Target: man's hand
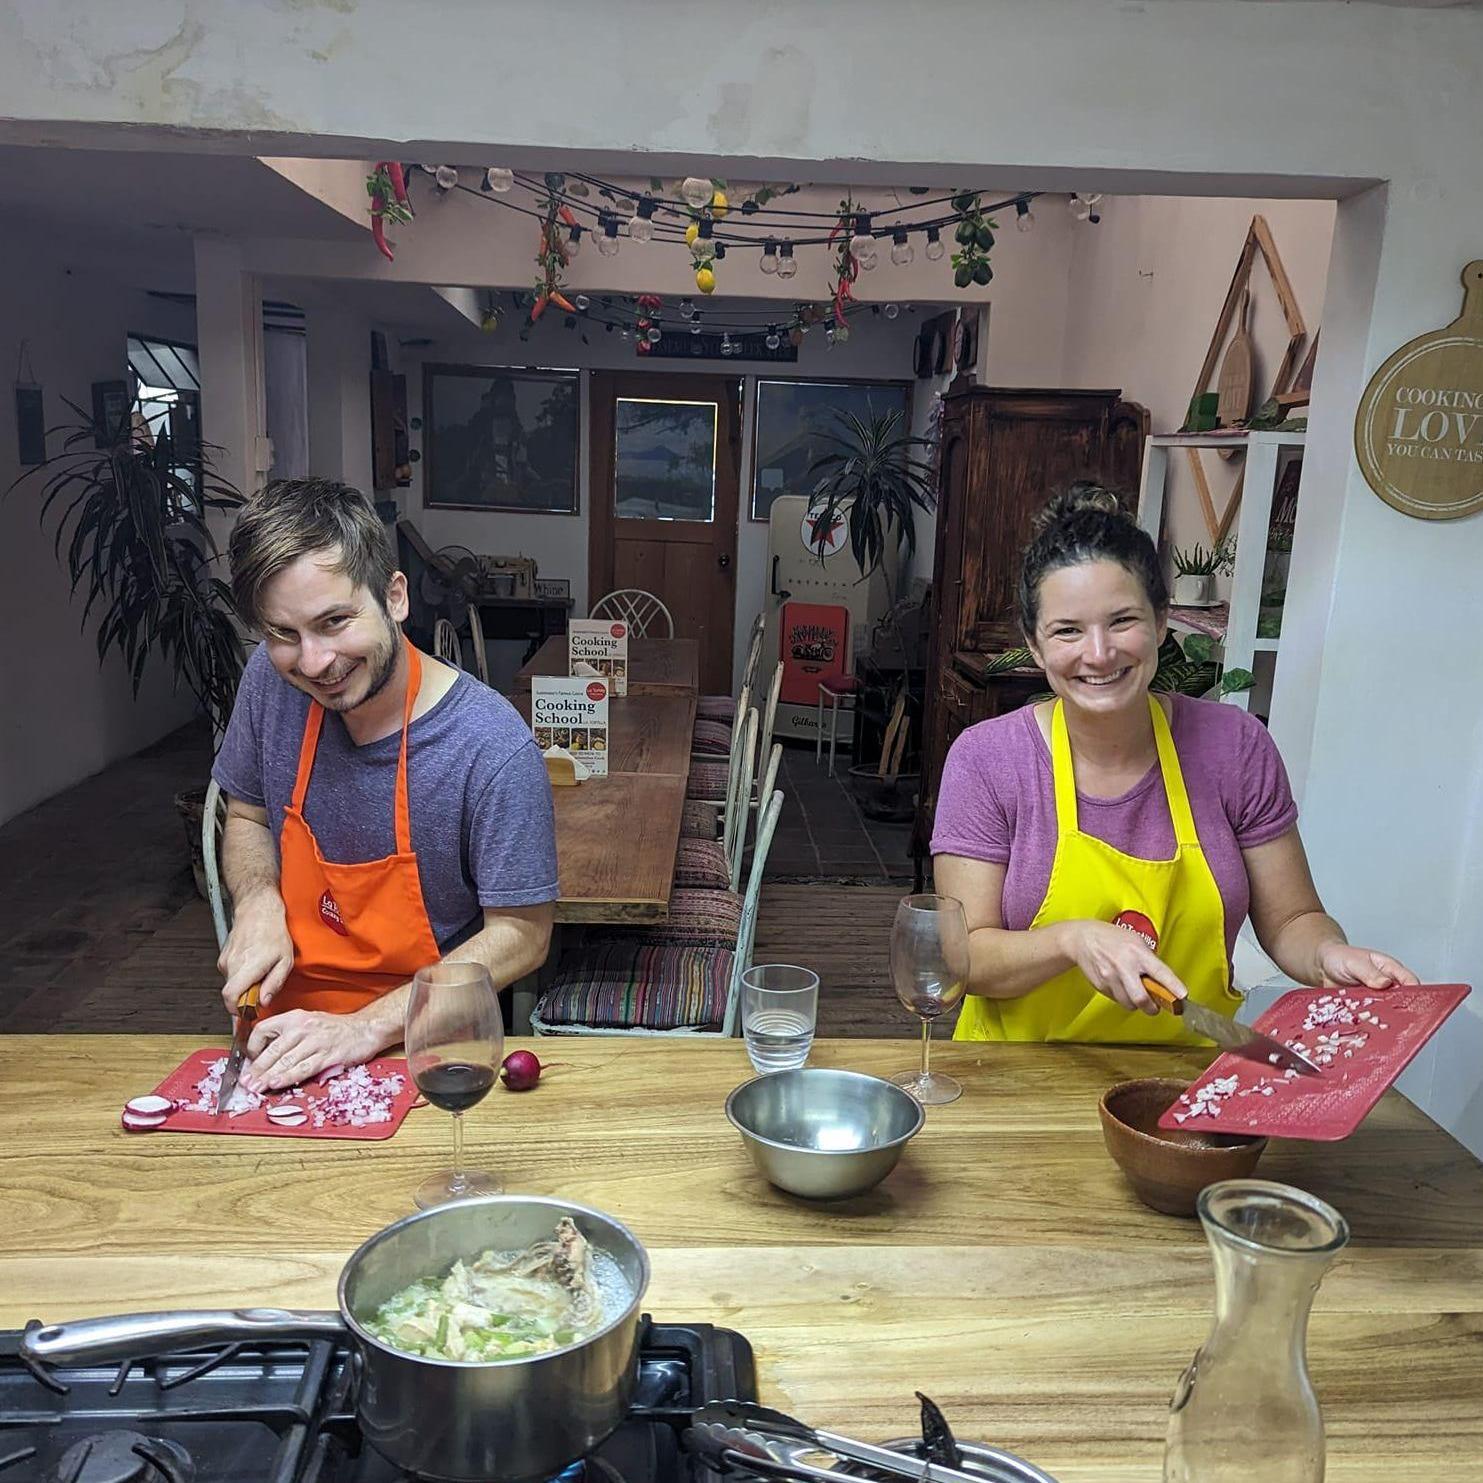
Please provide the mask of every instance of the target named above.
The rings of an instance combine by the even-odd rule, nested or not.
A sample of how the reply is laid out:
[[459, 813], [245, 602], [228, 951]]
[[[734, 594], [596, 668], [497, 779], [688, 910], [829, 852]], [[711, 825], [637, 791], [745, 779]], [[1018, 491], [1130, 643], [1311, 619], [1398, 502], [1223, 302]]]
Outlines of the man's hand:
[[228, 1013], [234, 1016], [240, 996], [255, 983], [261, 984], [261, 1003], [266, 1005], [282, 986], [293, 964], [294, 946], [287, 928], [283, 902], [276, 890], [262, 890], [236, 903], [233, 926], [216, 965], [226, 978], [221, 996]]
[[361, 1064], [377, 1055], [387, 1044], [374, 1022], [357, 1014], [341, 1014], [304, 1010], [290, 1010], [258, 1023], [249, 1037], [247, 1051], [249, 1059], [241, 1074], [241, 1086], [254, 1093], [278, 1091], [303, 1083], [328, 1068]]

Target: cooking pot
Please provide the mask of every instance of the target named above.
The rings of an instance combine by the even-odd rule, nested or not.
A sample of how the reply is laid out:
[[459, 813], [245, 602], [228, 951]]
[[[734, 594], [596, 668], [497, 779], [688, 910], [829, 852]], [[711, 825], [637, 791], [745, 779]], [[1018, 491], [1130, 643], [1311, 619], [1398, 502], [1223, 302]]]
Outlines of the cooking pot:
[[[105, 1363], [240, 1342], [304, 1339], [348, 1340], [361, 1368], [356, 1407], [364, 1436], [385, 1458], [417, 1476], [442, 1483], [531, 1483], [551, 1477], [598, 1445], [622, 1421], [631, 1404], [638, 1376], [638, 1323], [651, 1268], [643, 1246], [625, 1226], [598, 1211], [551, 1198], [492, 1196], [458, 1201], [407, 1216], [368, 1239], [347, 1261], [338, 1283], [339, 1311], [307, 1312], [263, 1308], [122, 1315], [32, 1328], [22, 1338], [23, 1353], [45, 1364]], [[372, 1336], [363, 1325], [381, 1303], [417, 1280], [445, 1274], [457, 1260], [549, 1239], [562, 1216], [570, 1217], [595, 1251], [605, 1252], [622, 1272], [630, 1297], [626, 1307], [589, 1338], [549, 1353], [487, 1362], [444, 1361], [403, 1353]]]

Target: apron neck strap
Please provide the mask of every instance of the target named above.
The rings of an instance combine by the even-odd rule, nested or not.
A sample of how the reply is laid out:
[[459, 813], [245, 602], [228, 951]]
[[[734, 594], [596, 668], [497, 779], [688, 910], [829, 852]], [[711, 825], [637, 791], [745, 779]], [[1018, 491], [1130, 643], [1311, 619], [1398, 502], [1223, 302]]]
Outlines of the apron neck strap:
[[[1150, 694], [1148, 700], [1159, 764], [1177, 846], [1198, 844], [1192, 812], [1168, 721], [1158, 700]], [[1056, 699], [1051, 718], [1051, 752], [1058, 834], [1079, 833], [1078, 803], [1069, 736], [1062, 701]]]
[[[422, 668], [418, 651], [403, 634], [401, 638], [408, 662], [408, 673], [400, 740], [395, 799], [395, 829], [398, 854], [411, 854], [410, 815], [408, 777], [408, 731], [420, 685]], [[297, 812], [302, 814], [322, 728], [324, 709], [318, 702], [311, 701], [302, 741], [291, 806]]]

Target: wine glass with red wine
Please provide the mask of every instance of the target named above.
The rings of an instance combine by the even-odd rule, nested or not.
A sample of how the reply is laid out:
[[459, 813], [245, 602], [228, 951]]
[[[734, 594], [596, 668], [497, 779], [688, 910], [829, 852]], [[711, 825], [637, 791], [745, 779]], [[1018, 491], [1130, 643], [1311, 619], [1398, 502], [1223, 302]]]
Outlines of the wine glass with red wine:
[[490, 1172], [463, 1168], [463, 1113], [480, 1102], [492, 1088], [502, 1060], [504, 1033], [499, 1000], [488, 970], [476, 963], [453, 962], [434, 964], [415, 973], [407, 1008], [404, 1045], [413, 1079], [427, 1101], [453, 1115], [454, 1149], [452, 1170], [427, 1178], [415, 1192], [416, 1205], [424, 1209], [457, 1199], [500, 1192], [501, 1184]]
[[953, 1077], [930, 1071], [930, 1042], [932, 1022], [955, 1007], [963, 998], [969, 969], [969, 942], [965, 916], [961, 903], [954, 898], [927, 893], [904, 897], [898, 905], [891, 937], [890, 960], [893, 987], [900, 1003], [920, 1018], [922, 1025], [922, 1051], [920, 1071], [899, 1073], [890, 1079], [925, 1105], [940, 1105], [957, 1099], [963, 1089]]

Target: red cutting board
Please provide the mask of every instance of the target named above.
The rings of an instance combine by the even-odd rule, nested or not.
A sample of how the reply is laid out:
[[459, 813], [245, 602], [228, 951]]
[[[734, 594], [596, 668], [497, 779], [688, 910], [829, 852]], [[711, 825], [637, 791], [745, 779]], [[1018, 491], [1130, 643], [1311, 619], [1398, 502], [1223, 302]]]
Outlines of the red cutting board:
[[[1159, 1120], [1160, 1128], [1335, 1142], [1350, 1135], [1424, 1045], [1470, 992], [1467, 984], [1404, 987], [1385, 990], [1304, 988], [1287, 993], [1254, 1022], [1256, 1028], [1320, 1062], [1324, 1074], [1289, 1076], [1276, 1068], [1227, 1053], [1220, 1056]], [[1217, 1098], [1215, 1112], [1200, 1104], [1203, 1087]]]
[[[272, 1094], [272, 1104], [292, 1102], [304, 1107], [312, 1116], [303, 1125], [291, 1127], [274, 1124], [262, 1107], [236, 1116], [216, 1117], [214, 1112], [179, 1109], [170, 1113], [162, 1126], [142, 1132], [174, 1132], [248, 1134], [256, 1136], [369, 1140], [384, 1140], [392, 1136], [420, 1095], [403, 1059], [376, 1059], [366, 1064], [371, 1075], [380, 1078], [396, 1073], [404, 1078], [404, 1085], [391, 1104], [391, 1120], [359, 1126], [328, 1122], [316, 1128], [312, 1115], [316, 1102], [325, 1092], [318, 1080], [291, 1092]], [[191, 1054], [154, 1089], [155, 1094], [176, 1101], [194, 1101], [200, 1098], [195, 1085], [205, 1077], [212, 1063], [227, 1056], [224, 1048], [204, 1048]]]

